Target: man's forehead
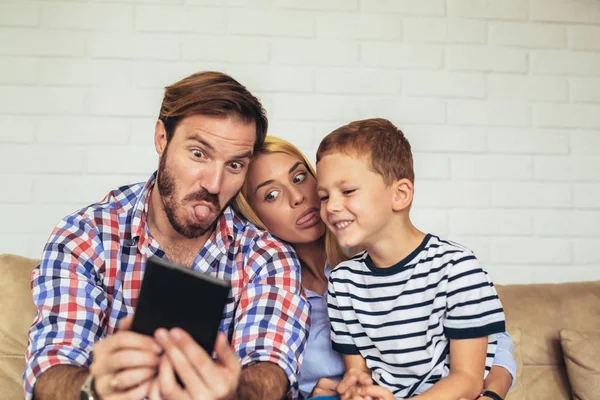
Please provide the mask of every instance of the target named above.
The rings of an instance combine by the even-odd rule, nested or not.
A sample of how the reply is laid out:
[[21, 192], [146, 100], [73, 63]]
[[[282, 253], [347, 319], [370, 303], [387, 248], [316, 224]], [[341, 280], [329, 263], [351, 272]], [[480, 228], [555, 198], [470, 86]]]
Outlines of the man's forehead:
[[204, 116], [196, 115], [187, 117], [183, 120], [180, 126], [184, 131], [184, 140], [194, 140], [203, 141], [207, 143], [224, 144], [239, 146], [247, 146], [254, 147], [256, 139], [256, 131], [254, 121], [247, 122], [239, 118], [220, 117]]

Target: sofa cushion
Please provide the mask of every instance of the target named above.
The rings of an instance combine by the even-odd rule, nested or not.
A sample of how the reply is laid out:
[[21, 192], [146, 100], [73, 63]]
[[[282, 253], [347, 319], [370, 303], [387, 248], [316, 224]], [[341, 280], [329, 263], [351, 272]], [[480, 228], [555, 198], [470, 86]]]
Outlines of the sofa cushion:
[[2, 295], [0, 299], [0, 339], [0, 355], [25, 355], [28, 331], [34, 318], [36, 309], [33, 303], [30, 287], [30, 279], [32, 270], [37, 266], [38, 261], [14, 255], [0, 255], [0, 291]]
[[0, 385], [0, 398], [17, 398], [22, 397], [23, 393], [21, 377], [25, 366], [24, 356], [26, 351], [28, 331], [34, 318], [36, 309], [33, 303], [30, 287], [30, 278], [32, 270], [37, 266], [38, 261], [14, 255], [0, 255]]
[[569, 382], [574, 400], [589, 400], [598, 399], [600, 392], [600, 331], [589, 332], [585, 332], [567, 329], [560, 330], [560, 339], [565, 361]]
[[524, 365], [553, 365], [564, 369], [564, 363], [559, 338], [559, 331], [566, 327], [579, 330], [600, 330], [600, 281], [575, 283], [496, 286], [505, 311], [508, 326], [520, 328], [522, 333], [521, 344], [521, 349]]

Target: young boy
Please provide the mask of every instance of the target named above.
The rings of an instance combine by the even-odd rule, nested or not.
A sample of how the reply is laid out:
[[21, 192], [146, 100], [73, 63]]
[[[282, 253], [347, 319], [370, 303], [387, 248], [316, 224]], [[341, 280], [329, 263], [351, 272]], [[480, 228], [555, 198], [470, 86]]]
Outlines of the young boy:
[[495, 334], [505, 331], [504, 313], [495, 289], [471, 251], [460, 245], [420, 231], [412, 224], [409, 215], [414, 193], [414, 172], [410, 145], [400, 130], [384, 118], [353, 122], [334, 131], [321, 142], [317, 154], [318, 193], [321, 200], [321, 217], [343, 247], [349, 248], [362, 247], [365, 251], [335, 267], [330, 275], [328, 293], [328, 309], [332, 328], [331, 337], [333, 348], [344, 356], [347, 374], [338, 388], [342, 399], [352, 396], [391, 399], [416, 398], [420, 399], [455, 400], [462, 397], [474, 399], [482, 390], [485, 371], [490, 369], [495, 350]]

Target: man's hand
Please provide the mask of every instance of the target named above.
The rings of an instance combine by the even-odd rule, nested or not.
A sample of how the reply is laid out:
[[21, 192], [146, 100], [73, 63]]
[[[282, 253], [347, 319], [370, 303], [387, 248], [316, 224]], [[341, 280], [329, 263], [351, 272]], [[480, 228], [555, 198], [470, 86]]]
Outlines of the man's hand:
[[105, 400], [125, 398], [143, 398], [148, 393], [152, 378], [157, 374], [162, 348], [150, 337], [129, 331], [133, 318], [127, 317], [120, 321], [119, 331], [113, 335], [96, 343], [93, 350], [94, 358], [89, 372], [94, 378], [94, 388], [99, 397]]
[[320, 378], [315, 386], [312, 391], [309, 397], [328, 396], [333, 396], [337, 395], [337, 386], [341, 382], [326, 378]]
[[[241, 367], [238, 359], [223, 333], [219, 333], [215, 345], [217, 359], [213, 361], [210, 355], [200, 346], [194, 340], [189, 334], [177, 327], [169, 331], [165, 329], [158, 329], [155, 334], [155, 338], [165, 351], [163, 358], [160, 363], [158, 382], [151, 387], [151, 399], [188, 400], [225, 400], [236, 399], [241, 371]], [[185, 387], [178, 384], [175, 377], [175, 372], [179, 376]]]

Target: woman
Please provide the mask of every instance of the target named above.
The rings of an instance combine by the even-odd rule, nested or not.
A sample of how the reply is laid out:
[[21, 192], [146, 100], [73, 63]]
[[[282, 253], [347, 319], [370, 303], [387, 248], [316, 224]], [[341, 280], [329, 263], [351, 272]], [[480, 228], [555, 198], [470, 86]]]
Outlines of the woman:
[[[303, 362], [299, 374], [299, 385], [302, 396], [334, 395], [337, 383], [342, 377], [345, 371], [341, 355], [331, 350], [329, 321], [327, 312], [326, 294], [330, 264], [334, 266], [349, 257], [340, 247], [334, 236], [327, 233], [326, 228], [319, 215], [320, 202], [317, 193], [316, 173], [302, 152], [285, 140], [268, 136], [262, 148], [258, 150], [248, 172], [246, 180], [233, 205], [251, 222], [292, 245], [301, 261], [302, 284], [311, 306], [311, 327]], [[487, 378], [485, 387], [504, 397], [512, 384], [512, 375], [504, 368], [497, 365], [498, 354], [502, 355], [507, 364], [513, 363], [511, 338], [500, 336], [495, 364]]]

